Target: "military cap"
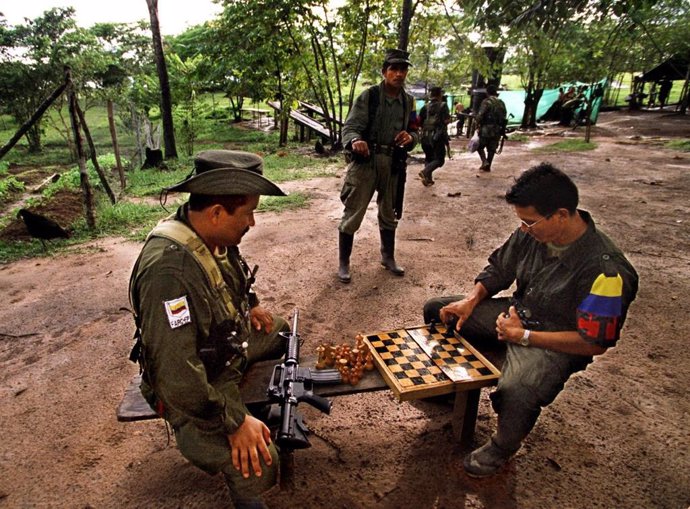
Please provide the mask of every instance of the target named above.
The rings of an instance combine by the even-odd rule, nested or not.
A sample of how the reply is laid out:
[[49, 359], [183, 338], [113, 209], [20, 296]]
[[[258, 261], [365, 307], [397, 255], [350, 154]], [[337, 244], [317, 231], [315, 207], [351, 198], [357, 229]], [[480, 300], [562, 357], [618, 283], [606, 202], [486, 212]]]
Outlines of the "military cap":
[[184, 180], [164, 190], [168, 192], [184, 192], [207, 195], [264, 195], [283, 196], [287, 195], [278, 186], [263, 176], [263, 160], [258, 155], [246, 152], [229, 150], [209, 150], [198, 153], [194, 160], [194, 171]]
[[404, 64], [411, 65], [409, 58], [409, 52], [397, 49], [390, 49], [386, 51], [384, 61], [384, 65], [397, 64]]

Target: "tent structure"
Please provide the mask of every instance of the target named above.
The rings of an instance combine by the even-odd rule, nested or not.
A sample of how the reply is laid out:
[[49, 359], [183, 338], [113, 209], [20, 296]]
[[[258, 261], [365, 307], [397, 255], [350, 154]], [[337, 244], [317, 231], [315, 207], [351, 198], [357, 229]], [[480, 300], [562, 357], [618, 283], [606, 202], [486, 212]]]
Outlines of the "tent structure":
[[669, 58], [644, 74], [640, 77], [640, 81], [647, 82], [655, 82], [663, 80], [669, 80], [673, 81], [678, 80], [685, 80], [688, 74], [688, 70], [690, 66], [690, 55], [683, 56], [683, 55], [678, 54]]

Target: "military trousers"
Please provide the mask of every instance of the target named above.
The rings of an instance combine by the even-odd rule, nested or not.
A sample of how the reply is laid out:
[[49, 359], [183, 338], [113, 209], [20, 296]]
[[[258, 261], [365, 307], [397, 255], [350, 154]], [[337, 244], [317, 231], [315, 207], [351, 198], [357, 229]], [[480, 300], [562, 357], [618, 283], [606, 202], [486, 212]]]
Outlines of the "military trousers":
[[360, 227], [365, 215], [369, 204], [375, 192], [377, 193], [378, 223], [380, 230], [395, 230], [398, 222], [395, 217], [394, 208], [398, 176], [391, 173], [391, 156], [384, 154], [375, 154], [368, 163], [351, 163], [348, 167], [347, 172], [340, 196], [345, 209], [339, 226], [339, 231], [353, 236]]
[[[498, 428], [493, 438], [496, 443], [506, 451], [515, 452], [534, 426], [543, 408], [552, 402], [562, 390], [565, 383], [573, 373], [585, 369], [592, 359], [591, 357], [574, 355], [533, 347], [526, 347], [512, 343], [500, 342], [495, 331], [497, 318], [500, 313], [506, 313], [510, 305], [510, 298], [491, 298], [481, 302], [460, 329], [460, 334], [479, 350], [483, 348], [494, 348], [501, 343], [506, 345], [506, 356], [497, 387], [490, 396], [492, 406], [498, 417]], [[446, 305], [465, 298], [461, 295], [429, 299], [425, 304], [423, 312], [425, 323], [440, 322], [440, 309]]]
[[[256, 477], [250, 467], [250, 477], [245, 479], [240, 472], [233, 467], [230, 447], [228, 436], [222, 428], [206, 429], [190, 421], [174, 429], [177, 444], [180, 451], [185, 458], [199, 468], [211, 474], [222, 473], [233, 497], [255, 497], [269, 489], [276, 484], [279, 470], [278, 452], [273, 442], [268, 446], [273, 463], [269, 466], [261, 459], [262, 477]], [[225, 373], [221, 374], [222, 381], [214, 386], [230, 398], [240, 398], [239, 383], [246, 369], [252, 364], [261, 360], [278, 359], [285, 353], [285, 340], [278, 334], [289, 330], [289, 324], [281, 317], [274, 317], [271, 333], [267, 334], [253, 329], [248, 339], [247, 357], [238, 357], [233, 360]]]

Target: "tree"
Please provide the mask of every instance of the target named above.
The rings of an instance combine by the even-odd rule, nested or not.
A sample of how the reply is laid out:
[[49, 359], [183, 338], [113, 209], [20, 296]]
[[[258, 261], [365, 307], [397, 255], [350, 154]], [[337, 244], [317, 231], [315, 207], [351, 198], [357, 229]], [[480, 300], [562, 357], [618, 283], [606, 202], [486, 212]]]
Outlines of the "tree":
[[146, 0], [149, 12], [152, 38], [159, 81], [161, 98], [160, 104], [163, 129], [164, 146], [166, 159], [177, 159], [177, 153], [175, 141], [171, 94], [167, 69], [163, 48], [157, 9], [158, 0]]
[[[25, 25], [11, 27], [4, 23], [0, 25], [0, 111], [12, 116], [19, 125], [24, 124], [39, 107], [46, 97], [63, 82], [63, 66], [70, 65], [79, 68], [75, 63], [81, 52], [86, 50], [83, 32], [77, 28], [73, 16], [75, 11], [71, 8], [54, 8], [33, 20], [27, 20]], [[42, 138], [43, 130], [42, 119], [38, 118], [29, 128], [25, 134], [29, 152], [40, 152], [42, 147]]]

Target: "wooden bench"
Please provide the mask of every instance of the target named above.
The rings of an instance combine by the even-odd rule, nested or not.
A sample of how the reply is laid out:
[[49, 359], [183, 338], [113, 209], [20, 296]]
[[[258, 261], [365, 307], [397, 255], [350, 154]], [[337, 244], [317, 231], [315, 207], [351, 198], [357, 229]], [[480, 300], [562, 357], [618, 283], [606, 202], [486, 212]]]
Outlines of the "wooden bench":
[[[325, 143], [331, 138], [331, 134], [327, 127], [317, 120], [299, 111], [291, 109], [288, 114], [289, 118], [291, 118], [300, 129], [299, 140], [302, 142], [312, 138], [309, 135], [313, 132], [320, 136]], [[267, 104], [278, 112], [282, 112], [282, 104], [278, 101], [268, 101]]]
[[[454, 439], [464, 448], [470, 445], [474, 432], [477, 416], [481, 388], [474, 388], [455, 392], [453, 409], [451, 419]], [[267, 395], [267, 390], [276, 360], [258, 362], [250, 367], [244, 377], [240, 386], [245, 405], [262, 405], [271, 403]], [[141, 394], [139, 387], [141, 380], [140, 375], [135, 375], [125, 391], [124, 396], [117, 409], [117, 420], [123, 422], [129, 422], [160, 418], [150, 407]], [[329, 398], [373, 391], [390, 390], [388, 386], [377, 370], [366, 373], [356, 386], [344, 384], [314, 385], [314, 393]], [[302, 356], [301, 366], [313, 366], [316, 360], [315, 356]]]
[[[300, 108], [306, 112], [310, 117], [315, 114], [321, 116], [325, 121], [325, 114], [322, 108], [316, 105], [311, 104], [303, 101], [298, 101]], [[343, 125], [342, 120], [338, 118], [334, 118], [333, 121], [337, 124], [341, 126]]]
[[266, 109], [252, 108], [242, 108], [241, 112], [251, 114], [252, 121], [256, 124], [257, 128], [261, 127], [263, 117], [269, 115], [271, 111]]

